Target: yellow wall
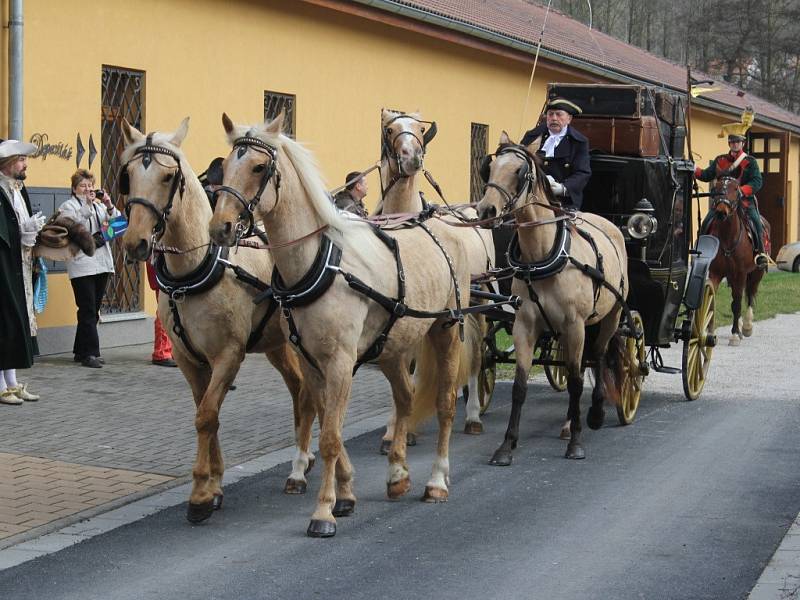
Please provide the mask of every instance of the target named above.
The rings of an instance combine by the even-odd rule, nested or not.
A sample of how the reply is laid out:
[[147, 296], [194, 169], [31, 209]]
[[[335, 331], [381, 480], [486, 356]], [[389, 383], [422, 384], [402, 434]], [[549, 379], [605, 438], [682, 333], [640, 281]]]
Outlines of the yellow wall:
[[[225, 3], [212, 0], [106, 0], [89, 4], [83, 0], [29, 0], [25, 1], [25, 136], [47, 131], [51, 142], [64, 141], [74, 146], [76, 136], [100, 138], [100, 97], [102, 64], [146, 71], [146, 129], [173, 130], [185, 115], [191, 116], [190, 133], [183, 147], [196, 173], [203, 170], [212, 157], [228, 153], [219, 117], [224, 110], [237, 122], [260, 122], [263, 117], [263, 91], [296, 94], [297, 139], [308, 144], [315, 152], [332, 189], [340, 184], [346, 172], [372, 165], [379, 158], [380, 107], [421, 111], [424, 118], [438, 121], [439, 133], [429, 149], [426, 165], [452, 201], [463, 201], [469, 194], [470, 122], [489, 124], [489, 150], [493, 150], [503, 128], [515, 139], [534, 124], [545, 97], [546, 82], [588, 80], [578, 72], [572, 79], [539, 63], [526, 115], [521, 115], [527, 91], [530, 65], [294, 0], [243, 0]], [[694, 119], [693, 150], [706, 162], [725, 147], [716, 137], [721, 122], [729, 120], [698, 111]], [[65, 276], [53, 276], [51, 301], [39, 324], [44, 327], [74, 323], [71, 293]], [[32, 161], [29, 185], [66, 187], [76, 163], [51, 157]], [[379, 188], [377, 174], [372, 173], [367, 204], [375, 205]], [[7, 106], [0, 101], [0, 134], [7, 123]], [[145, 309], [154, 312], [153, 295], [144, 291]], [[797, 175], [797, 143], [792, 165]], [[65, 302], [52, 302], [54, 293]], [[7, 0], [0, 0], [7, 16]]]

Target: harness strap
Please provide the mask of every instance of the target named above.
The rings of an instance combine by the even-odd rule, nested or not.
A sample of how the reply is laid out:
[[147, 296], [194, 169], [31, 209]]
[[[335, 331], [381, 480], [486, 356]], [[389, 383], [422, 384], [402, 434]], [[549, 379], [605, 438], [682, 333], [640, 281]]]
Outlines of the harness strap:
[[173, 331], [181, 340], [184, 346], [189, 352], [201, 365], [206, 366], [209, 364], [205, 356], [204, 356], [197, 351], [191, 343], [189, 338], [182, 323], [175, 299], [171, 295], [168, 302], [173, 316]]
[[459, 325], [459, 339], [463, 342], [465, 338], [464, 333], [464, 313], [462, 310], [460, 294], [460, 290], [451, 257], [447, 253], [444, 247], [429, 228], [423, 222], [418, 224], [431, 238], [440, 249], [446, 260], [454, 286], [455, 294], [456, 308], [455, 319]]

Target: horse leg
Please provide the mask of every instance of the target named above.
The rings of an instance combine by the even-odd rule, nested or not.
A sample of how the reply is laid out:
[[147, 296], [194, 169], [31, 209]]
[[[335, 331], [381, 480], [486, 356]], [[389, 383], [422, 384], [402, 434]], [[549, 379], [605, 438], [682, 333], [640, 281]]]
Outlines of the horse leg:
[[[439, 429], [437, 443], [437, 457], [433, 465], [431, 477], [427, 483], [422, 500], [431, 503], [446, 502], [449, 495], [449, 444], [453, 421], [455, 416], [456, 388], [458, 375], [460, 346], [457, 327], [445, 327], [436, 322], [426, 338], [431, 342], [438, 360], [432, 366], [438, 367], [437, 378], [438, 386], [436, 404]], [[421, 374], [420, 380], [425, 381]]]
[[310, 449], [313, 422], [317, 412], [314, 406], [312, 396], [306, 391], [303, 381], [303, 377], [297, 355], [289, 346], [287, 342], [275, 348], [269, 350], [265, 353], [269, 361], [281, 375], [292, 397], [296, 448], [296, 455], [292, 462], [292, 470], [285, 484], [284, 493], [289, 494], [302, 494], [306, 492], [307, 486], [305, 475], [313, 466], [315, 458]]
[[[233, 382], [244, 357], [238, 352], [217, 358], [213, 364], [209, 382], [197, 406], [195, 425], [198, 437], [197, 454], [193, 470], [193, 486], [187, 511], [187, 519], [194, 524], [209, 518], [213, 511], [221, 507], [223, 496], [221, 484], [224, 471], [224, 463], [218, 438], [219, 412], [227, 390]], [[194, 367], [192, 362], [193, 367], [199, 372], [203, 367]]]
[[610, 312], [603, 318], [595, 341], [592, 348], [592, 355], [597, 366], [593, 367], [595, 382], [592, 395], [592, 404], [587, 414], [587, 424], [589, 428], [595, 430], [600, 429], [604, 423], [605, 413], [603, 405], [608, 395], [609, 391], [606, 386], [606, 375], [609, 369], [609, 354], [610, 348], [609, 343], [617, 331], [620, 320], [621, 308]]
[[[394, 438], [396, 417], [396, 414], [394, 408], [386, 425], [386, 430], [380, 444], [379, 451], [381, 455], [388, 455], [391, 448], [392, 440]], [[411, 432], [406, 432], [406, 446], [416, 446], [417, 442], [415, 433]], [[414, 363], [413, 359], [407, 362], [410, 364], [407, 370], [410, 375], [414, 370]]]
[[515, 347], [516, 359], [516, 365], [515, 376], [512, 391], [512, 407], [505, 436], [503, 441], [488, 463], [495, 466], [509, 466], [512, 462], [512, 452], [517, 446], [519, 435], [519, 424], [521, 416], [522, 407], [526, 399], [528, 374], [532, 363], [535, 343], [538, 338], [538, 331], [525, 324], [524, 315], [518, 314], [512, 333]]
[[[313, 373], [313, 380], [308, 382], [309, 388], [322, 395], [321, 403], [324, 407], [321, 423], [319, 441], [319, 450], [323, 463], [320, 489], [316, 507], [307, 530], [307, 535], [311, 537], [333, 537], [336, 532], [336, 521], [333, 514], [333, 509], [337, 499], [337, 490], [341, 494], [340, 499], [350, 501], [354, 507], [356, 499], [352, 492], [352, 468], [348, 460], [339, 461], [344, 449], [341, 433], [341, 427], [349, 398], [352, 382], [352, 372], [353, 360], [340, 353], [320, 361], [324, 373]], [[311, 369], [304, 371], [307, 376], [312, 376]], [[343, 478], [337, 484], [337, 476]]]
[[582, 324], [574, 324], [562, 335], [562, 342], [564, 349], [565, 366], [567, 371], [567, 389], [569, 396], [568, 418], [570, 419], [570, 430], [571, 436], [567, 446], [565, 457], [569, 459], [582, 459], [586, 457], [581, 441], [580, 400], [584, 382], [583, 378], [582, 361], [585, 331]]
[[741, 309], [744, 284], [743, 278], [737, 274], [734, 278], [729, 277], [728, 280], [731, 288], [732, 298], [731, 308], [733, 315], [733, 320], [731, 334], [729, 341], [729, 346], [738, 346], [742, 337], [740, 330]]
[[411, 413], [411, 408], [414, 392], [414, 386], [410, 372], [404, 366], [405, 360], [382, 363], [381, 368], [391, 386], [394, 405], [392, 421], [392, 439], [388, 441], [388, 451], [387, 496], [391, 499], [396, 499], [407, 493], [411, 487], [410, 478], [406, 454], [408, 418]]
[[483, 426], [480, 417], [480, 407], [478, 381], [478, 376], [473, 374], [469, 377], [467, 389], [467, 401], [465, 411], [466, 411], [465, 428], [464, 432], [468, 434], [479, 434], [483, 432]]
[[764, 273], [762, 269], [755, 269], [748, 274], [746, 282], [745, 291], [748, 308], [745, 315], [742, 330], [742, 334], [746, 337], [750, 337], [753, 332], [753, 324], [754, 316], [753, 312], [756, 302], [757, 290]]

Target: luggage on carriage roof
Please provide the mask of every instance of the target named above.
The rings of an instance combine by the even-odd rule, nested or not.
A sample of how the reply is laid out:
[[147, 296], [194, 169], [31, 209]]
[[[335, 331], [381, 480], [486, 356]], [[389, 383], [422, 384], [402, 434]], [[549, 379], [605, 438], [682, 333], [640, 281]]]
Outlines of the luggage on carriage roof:
[[561, 97], [577, 104], [582, 110], [582, 117], [621, 117], [636, 118], [655, 115], [655, 108], [649, 97], [647, 88], [639, 85], [574, 84], [560, 84], [550, 84], [548, 91], [548, 98]]
[[643, 157], [655, 157], [660, 154], [661, 146], [661, 138], [659, 132], [657, 119], [653, 116], [644, 116], [637, 118], [621, 118], [585, 117], [581, 116], [574, 118], [573, 122], [577, 130], [584, 134], [589, 140], [590, 151], [598, 151], [609, 154]]

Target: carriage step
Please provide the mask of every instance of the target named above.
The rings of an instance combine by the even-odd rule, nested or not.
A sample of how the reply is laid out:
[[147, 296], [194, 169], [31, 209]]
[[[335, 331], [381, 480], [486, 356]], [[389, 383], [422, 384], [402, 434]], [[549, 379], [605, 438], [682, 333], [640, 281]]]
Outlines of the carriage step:
[[681, 373], [682, 371], [681, 369], [667, 366], [663, 366], [651, 365], [655, 371], [660, 373], [675, 374]]

